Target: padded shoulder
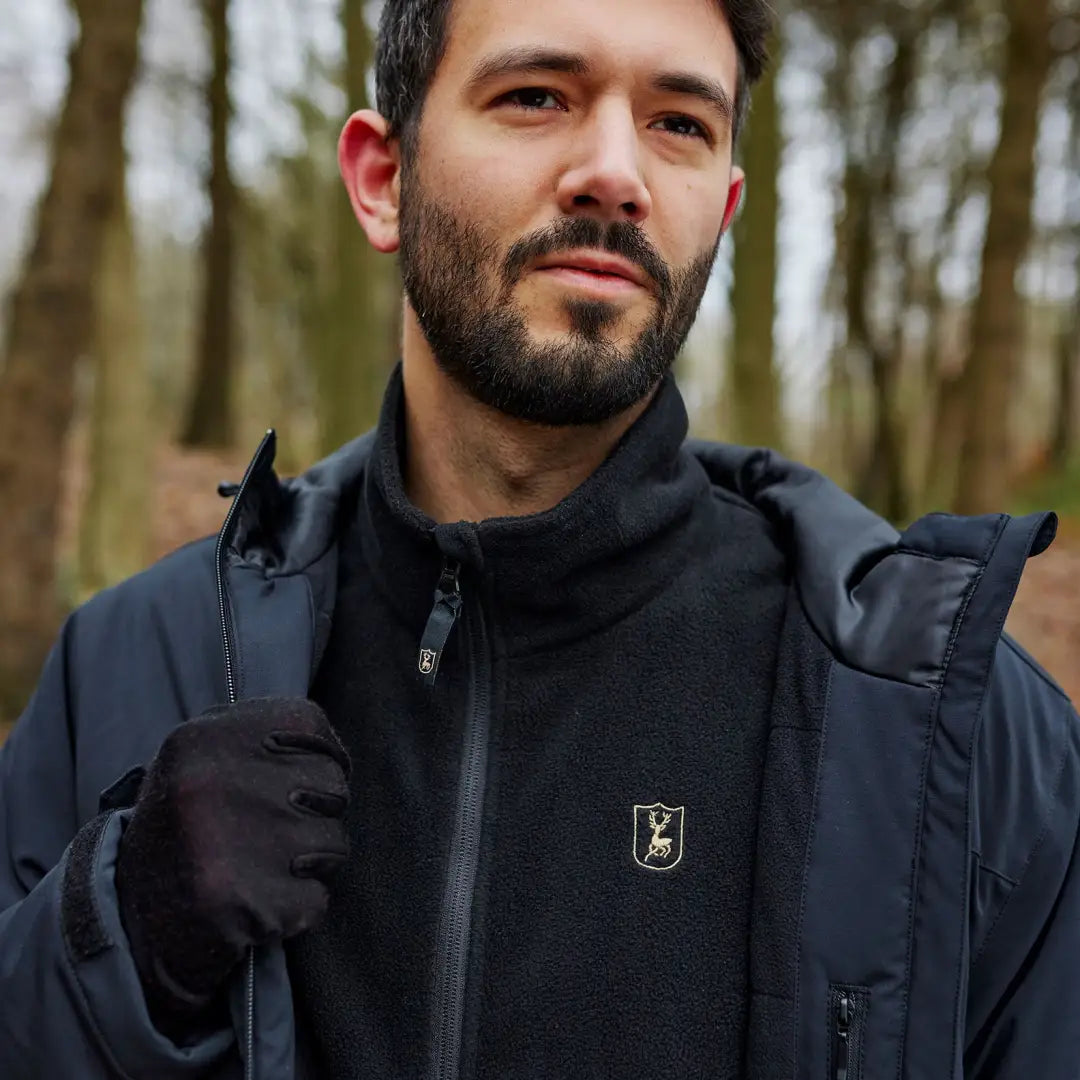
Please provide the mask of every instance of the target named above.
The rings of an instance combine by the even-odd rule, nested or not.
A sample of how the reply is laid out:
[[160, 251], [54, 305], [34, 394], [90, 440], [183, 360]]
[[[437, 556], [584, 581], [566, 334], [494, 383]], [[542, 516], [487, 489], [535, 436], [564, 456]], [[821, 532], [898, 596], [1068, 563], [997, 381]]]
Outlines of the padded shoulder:
[[902, 534], [822, 475], [772, 452], [691, 440], [686, 448], [701, 462], [715, 488], [728, 490], [763, 513], [775, 526], [793, 565], [798, 590], [810, 621], [833, 653], [846, 665], [875, 676], [913, 685], [938, 686], [952, 660], [960, 626], [976, 588], [993, 601], [984, 605], [983, 624], [989, 639], [977, 641], [972, 655], [990, 654], [1026, 558], [1044, 550], [1052, 540], [1057, 520], [1048, 514], [1013, 520], [1002, 514], [968, 519], [933, 513], [914, 523]]

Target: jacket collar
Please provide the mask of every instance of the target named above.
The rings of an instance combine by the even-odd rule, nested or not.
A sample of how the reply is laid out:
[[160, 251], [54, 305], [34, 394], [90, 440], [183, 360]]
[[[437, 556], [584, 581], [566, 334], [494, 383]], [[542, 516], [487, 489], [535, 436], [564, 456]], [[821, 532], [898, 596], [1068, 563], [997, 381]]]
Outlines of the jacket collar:
[[[394, 372], [378, 429], [348, 444], [297, 479], [279, 481], [273, 472], [274, 438], [270, 432], [253, 460], [222, 541], [233, 560], [260, 567], [267, 578], [325, 568], [345, 527], [360, 514], [369, 516], [365, 553], [371, 567], [418, 583], [396, 598], [404, 615], [413, 622], [425, 614], [443, 557], [452, 557], [482, 576], [497, 576], [500, 593], [536, 620], [549, 621], [545, 603], [565, 603], [585, 566], [605, 558], [617, 564], [609, 586], [631, 592], [643, 582], [659, 588], [664, 582], [650, 562], [618, 561], [620, 553], [649, 550], [651, 541], [675, 531], [709, 484], [736, 494], [772, 521], [790, 557], [803, 605], [818, 634], [841, 661], [872, 674], [921, 686], [939, 682], [970, 586], [987, 565], [1009, 520], [1005, 514], [969, 519], [933, 514], [900, 533], [819, 473], [767, 451], [685, 439], [686, 411], [673, 381], [667, 380], [649, 408], [595, 475], [557, 507], [543, 515], [437, 527], [405, 500], [400, 473], [402, 395], [400, 373]], [[1028, 556], [1042, 553], [1054, 539], [1057, 518], [1043, 513], [1015, 523], [1031, 541], [996, 573], [1018, 577]], [[317, 608], [332, 608], [334, 585], [326, 576], [314, 590]], [[597, 612], [580, 606], [563, 610], [587, 633]], [[536, 581], [544, 582], [547, 600], [537, 598]]]

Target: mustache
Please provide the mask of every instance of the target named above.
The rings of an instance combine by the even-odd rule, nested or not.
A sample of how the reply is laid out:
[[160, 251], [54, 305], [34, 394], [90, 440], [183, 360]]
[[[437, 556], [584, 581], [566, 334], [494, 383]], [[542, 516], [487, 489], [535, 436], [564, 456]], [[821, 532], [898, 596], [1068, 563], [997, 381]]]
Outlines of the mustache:
[[672, 273], [639, 226], [629, 222], [605, 223], [592, 218], [562, 218], [545, 227], [520, 239], [511, 246], [504, 261], [503, 278], [508, 287], [515, 283], [530, 261], [563, 251], [579, 248], [591, 248], [615, 254], [633, 263], [646, 273], [655, 284], [661, 301], [669, 298], [672, 287]]

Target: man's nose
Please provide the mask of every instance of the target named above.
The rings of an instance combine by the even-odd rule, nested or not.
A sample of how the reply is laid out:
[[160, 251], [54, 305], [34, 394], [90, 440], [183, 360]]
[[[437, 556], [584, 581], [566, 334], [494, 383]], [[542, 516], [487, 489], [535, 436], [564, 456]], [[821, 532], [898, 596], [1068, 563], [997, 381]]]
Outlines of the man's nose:
[[613, 102], [597, 110], [591, 120], [577, 132], [578, 143], [572, 165], [562, 177], [558, 189], [560, 211], [569, 216], [592, 216], [605, 221], [623, 221], [641, 224], [651, 213], [651, 196], [642, 173], [638, 132], [631, 109]]

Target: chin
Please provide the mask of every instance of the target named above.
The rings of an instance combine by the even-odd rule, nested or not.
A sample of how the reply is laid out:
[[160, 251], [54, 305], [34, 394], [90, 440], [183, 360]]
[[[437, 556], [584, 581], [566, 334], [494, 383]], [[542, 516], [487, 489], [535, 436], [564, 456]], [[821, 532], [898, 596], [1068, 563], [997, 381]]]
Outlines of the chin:
[[537, 345], [573, 344], [589, 341], [615, 346], [634, 337], [647, 324], [647, 316], [606, 301], [576, 300], [562, 303], [557, 312], [540, 314], [526, 319], [530, 337]]

